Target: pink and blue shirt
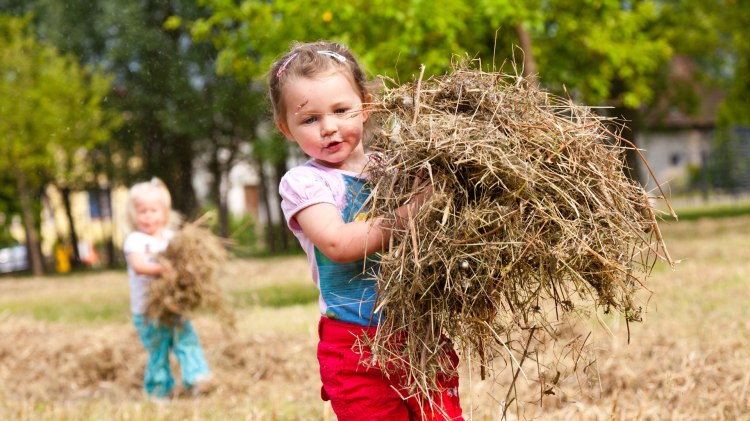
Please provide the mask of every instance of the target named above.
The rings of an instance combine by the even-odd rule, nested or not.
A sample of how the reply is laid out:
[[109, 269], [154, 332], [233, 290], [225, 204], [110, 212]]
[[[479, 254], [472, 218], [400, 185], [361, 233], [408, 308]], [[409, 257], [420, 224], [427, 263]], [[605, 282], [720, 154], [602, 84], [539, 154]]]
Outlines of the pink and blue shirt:
[[279, 189], [282, 200], [281, 205], [287, 224], [299, 241], [307, 256], [312, 272], [313, 279], [320, 291], [319, 302], [321, 314], [331, 319], [366, 326], [376, 326], [380, 318], [373, 311], [377, 292], [374, 274], [377, 267], [377, 255], [372, 255], [356, 262], [342, 264], [333, 262], [322, 253], [303, 232], [294, 217], [301, 210], [312, 205], [323, 203], [333, 204], [340, 212], [345, 223], [366, 218], [365, 202], [371, 193], [366, 180], [356, 173], [326, 167], [309, 160], [304, 164], [291, 169], [282, 178]]

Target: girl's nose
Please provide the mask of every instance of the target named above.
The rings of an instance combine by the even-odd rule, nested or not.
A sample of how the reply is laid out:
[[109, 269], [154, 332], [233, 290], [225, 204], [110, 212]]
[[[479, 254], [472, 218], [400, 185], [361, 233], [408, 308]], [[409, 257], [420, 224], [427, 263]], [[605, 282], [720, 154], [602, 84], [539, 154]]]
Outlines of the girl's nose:
[[322, 116], [321, 119], [321, 135], [325, 137], [329, 136], [336, 132], [337, 128], [333, 118], [330, 116]]

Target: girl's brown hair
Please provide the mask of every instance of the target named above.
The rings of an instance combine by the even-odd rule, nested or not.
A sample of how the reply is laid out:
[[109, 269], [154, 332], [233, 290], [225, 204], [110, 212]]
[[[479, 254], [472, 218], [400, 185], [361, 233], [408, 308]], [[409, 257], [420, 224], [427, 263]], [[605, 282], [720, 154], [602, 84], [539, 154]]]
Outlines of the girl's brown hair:
[[345, 46], [339, 43], [326, 41], [307, 43], [295, 43], [289, 51], [275, 62], [271, 67], [269, 77], [269, 96], [273, 111], [274, 121], [283, 123], [286, 111], [282, 96], [284, 87], [288, 81], [301, 77], [314, 77], [332, 70], [342, 69], [347, 71], [358, 90], [361, 100], [365, 101], [369, 93], [366, 75], [351, 51]]

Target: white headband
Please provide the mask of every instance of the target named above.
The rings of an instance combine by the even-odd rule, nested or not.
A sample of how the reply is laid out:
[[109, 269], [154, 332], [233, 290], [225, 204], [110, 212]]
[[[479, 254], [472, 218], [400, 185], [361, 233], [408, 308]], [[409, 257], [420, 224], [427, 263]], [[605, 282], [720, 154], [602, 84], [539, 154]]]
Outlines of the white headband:
[[331, 57], [337, 60], [342, 63], [344, 63], [348, 60], [344, 56], [338, 53], [332, 51], [326, 50], [320, 50], [316, 53]]

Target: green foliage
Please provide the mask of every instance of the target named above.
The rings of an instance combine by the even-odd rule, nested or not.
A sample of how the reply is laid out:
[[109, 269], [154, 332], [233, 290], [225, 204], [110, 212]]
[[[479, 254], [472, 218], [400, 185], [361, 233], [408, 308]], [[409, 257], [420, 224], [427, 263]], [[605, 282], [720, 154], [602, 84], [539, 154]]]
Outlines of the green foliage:
[[30, 263], [33, 274], [41, 275], [43, 271], [37, 235], [41, 207], [40, 192], [49, 183], [83, 176], [89, 172], [82, 160], [93, 147], [109, 141], [111, 131], [120, 123], [115, 116], [103, 108], [102, 104], [109, 90], [111, 78], [95, 68], [80, 66], [75, 58], [59, 53], [55, 47], [37, 40], [31, 29], [29, 16], [23, 18], [0, 15], [0, 172], [9, 174], [15, 183], [12, 195], [18, 197], [19, 208], [27, 235], [26, 241], [30, 251]]
[[702, 15], [712, 18], [714, 35], [707, 36], [712, 42], [704, 52], [713, 59], [712, 63], [714, 72], [712, 76], [720, 81], [726, 95], [719, 112], [719, 126], [728, 128], [734, 125], [750, 125], [750, 16], [748, 3], [744, 0], [721, 0], [703, 1], [693, 0], [700, 4], [699, 9]]
[[720, 129], [715, 133], [711, 148], [711, 155], [705, 169], [706, 173], [705, 175], [708, 185], [726, 191], [733, 191], [739, 187], [738, 181], [741, 174], [746, 174], [750, 171], [747, 167], [748, 163], [741, 152], [742, 149], [739, 144], [739, 140], [736, 136], [732, 136], [727, 129]]
[[[734, 64], [732, 76], [728, 81], [726, 88], [726, 98], [721, 106], [719, 116], [719, 124], [725, 127], [737, 124], [750, 125], [750, 46], [742, 45], [738, 49], [731, 62]], [[741, 27], [742, 31], [738, 29], [735, 36], [745, 38], [750, 38], [750, 22], [743, 22]]]
[[454, 54], [478, 57], [486, 67], [498, 67], [507, 61], [518, 62], [518, 56], [525, 54], [512, 47], [518, 43], [514, 31], [518, 24], [528, 28], [534, 41], [534, 50], [525, 53], [537, 57], [542, 81], [556, 91], [563, 85], [570, 86], [582, 101], [598, 103], [613, 99], [629, 107], [636, 107], [653, 98], [650, 79], [668, 59], [672, 51], [667, 41], [652, 32], [660, 17], [653, 2], [627, 2], [608, 0], [580, 2], [567, 0], [520, 2], [505, 0], [484, 0], [471, 4], [458, 0], [441, 2], [439, 8], [432, 2], [416, 0], [407, 1], [377, 0], [307, 2], [303, 4], [292, 0], [266, 1], [247, 0], [239, 4], [218, 0], [201, 0], [214, 11], [211, 17], [191, 23], [192, 34], [198, 39], [211, 38], [220, 49], [218, 69], [246, 79], [260, 79], [272, 61], [286, 50], [291, 40], [307, 41], [326, 38], [339, 40], [349, 45], [372, 73], [386, 75], [402, 81], [413, 80], [421, 64], [426, 64], [426, 75], [444, 73]]
[[660, 8], [660, 25], [654, 29], [668, 40], [677, 53], [689, 57], [697, 66], [691, 69], [694, 73], [693, 80], [709, 86], [722, 89], [726, 95], [720, 107], [718, 126], [725, 128], [738, 124], [750, 124], [750, 44], [750, 15], [747, 2], [743, 0], [691, 0], [663, 1], [655, 2]]
[[692, 191], [696, 191], [702, 187], [705, 182], [703, 178], [703, 170], [701, 166], [697, 164], [691, 163], [687, 165], [687, 188]]
[[124, 322], [130, 319], [130, 310], [128, 301], [116, 296], [111, 299], [104, 297], [98, 297], [95, 301], [85, 297], [69, 298], [62, 303], [58, 297], [48, 297], [43, 297], [0, 303], [0, 313], [5, 312], [30, 316], [37, 320], [55, 322], [77, 323], [112, 322]]
[[[750, 203], [730, 203], [728, 204], [712, 205], [700, 206], [676, 210], [680, 222], [697, 220], [704, 218], [728, 218], [747, 215], [750, 215]], [[674, 218], [667, 215], [662, 218], [667, 221], [674, 221]]]
[[12, 236], [9, 229], [7, 224], [2, 224], [4, 225], [0, 225], [0, 248], [5, 248], [16, 244], [16, 240]]
[[[488, 17], [464, 1], [443, 1], [438, 8], [431, 2], [416, 0], [396, 2], [391, 0], [317, 1], [302, 3], [290, 0], [269, 2], [259, 1], [246, 1], [239, 4], [215, 0], [201, 1], [213, 10], [213, 16], [191, 23], [192, 34], [199, 39], [211, 38], [221, 49], [218, 61], [219, 72], [231, 73], [245, 79], [259, 79], [264, 75], [271, 62], [288, 48], [291, 41], [310, 41], [324, 38], [340, 40], [350, 46], [372, 74], [382, 74], [396, 79], [411, 80], [419, 70], [420, 63], [426, 65], [428, 74], [441, 73], [449, 66], [451, 54], [472, 54], [485, 53], [492, 48], [492, 41], [496, 28], [481, 22]], [[510, 2], [484, 1], [482, 6], [488, 10], [504, 10], [507, 16]]]
[[[249, 214], [245, 214], [238, 216], [231, 214], [229, 216], [229, 249], [235, 257], [243, 258], [258, 255], [259, 249], [256, 221], [254, 217]], [[212, 218], [210, 224], [211, 231], [216, 235], [221, 236], [218, 218]], [[216, 214], [217, 212], [215, 206], [210, 206], [202, 208], [202, 213], [210, 212]]]
[[[198, 207], [191, 181], [196, 160], [204, 160], [212, 174], [210, 199], [215, 206], [223, 201], [218, 184], [228, 169], [248, 156], [247, 147], [255, 133], [257, 122], [263, 117], [262, 92], [246, 88], [233, 78], [217, 76], [214, 71], [217, 52], [209, 42], [197, 42], [191, 38], [183, 20], [187, 22], [207, 16], [207, 11], [192, 0], [161, 1], [157, 0], [71, 0], [64, 2], [53, 0], [35, 0], [41, 33], [65, 50], [78, 53], [83, 62], [106, 64], [116, 74], [114, 94], [110, 96], [109, 106], [125, 115], [125, 123], [117, 133], [110, 149], [101, 153], [110, 178], [125, 185], [156, 175], [164, 179], [172, 192], [174, 207], [188, 215], [195, 215]], [[106, 160], [115, 155], [118, 160]]]
[[606, 103], [635, 109], [654, 98], [653, 79], [672, 54], [672, 48], [667, 39], [654, 32], [661, 18], [653, 2], [606, 0], [580, 2], [567, 0], [553, 0], [545, 12], [544, 28], [537, 34], [536, 41], [542, 78], [566, 85], [578, 99], [591, 104]]
[[249, 257], [257, 253], [258, 249], [258, 238], [255, 218], [251, 215], [245, 214], [240, 217], [230, 216], [230, 231], [231, 249], [236, 257]]
[[316, 286], [311, 283], [305, 286], [297, 285], [272, 285], [260, 288], [249, 290], [233, 291], [232, 296], [233, 302], [238, 306], [256, 306], [271, 307], [275, 308], [296, 305], [308, 304], [314, 302], [318, 299], [318, 290]]
[[10, 215], [16, 214], [19, 207], [18, 198], [16, 192], [16, 185], [15, 181], [8, 172], [2, 171], [0, 174], [0, 229], [4, 229], [7, 230], [11, 222]]
[[102, 103], [109, 90], [111, 77], [94, 68], [80, 66], [73, 57], [62, 55], [53, 47], [36, 40], [29, 30], [29, 18], [19, 18], [0, 16], [0, 139], [0, 169], [15, 174], [20, 171], [25, 174], [31, 188], [38, 189], [47, 182], [57, 177], [68, 177], [73, 168], [59, 165], [61, 161], [70, 161], [75, 156], [109, 140], [111, 131], [118, 123], [117, 118], [103, 110]]
[[[67, 297], [63, 300], [58, 297], [53, 297], [46, 295], [39, 297], [27, 297], [22, 300], [7, 300], [0, 303], [0, 314], [5, 312], [18, 315], [26, 315], [42, 321], [73, 323], [122, 322], [128, 321], [130, 317], [129, 301], [118, 294], [110, 296], [98, 296], [94, 298], [85, 296]], [[233, 306], [238, 308], [255, 307], [264, 307], [277, 308], [314, 303], [318, 297], [318, 291], [316, 286], [311, 283], [307, 285], [272, 285], [259, 288], [233, 291], [231, 295]]]
[[[41, 321], [73, 323], [127, 322], [131, 317], [126, 291], [121, 289], [114, 290], [95, 287], [84, 290], [75, 279], [61, 276], [57, 283], [71, 283], [70, 288], [74, 293], [64, 291], [52, 294], [47, 291], [37, 294], [26, 293], [16, 296], [0, 297], [0, 314], [25, 315]], [[279, 279], [280, 283], [256, 288], [248, 288], [230, 291], [232, 306], [241, 309], [251, 307], [260, 307], [277, 308], [314, 303], [318, 297], [317, 287], [312, 282], [303, 284]], [[106, 276], [104, 272], [88, 276]]]

